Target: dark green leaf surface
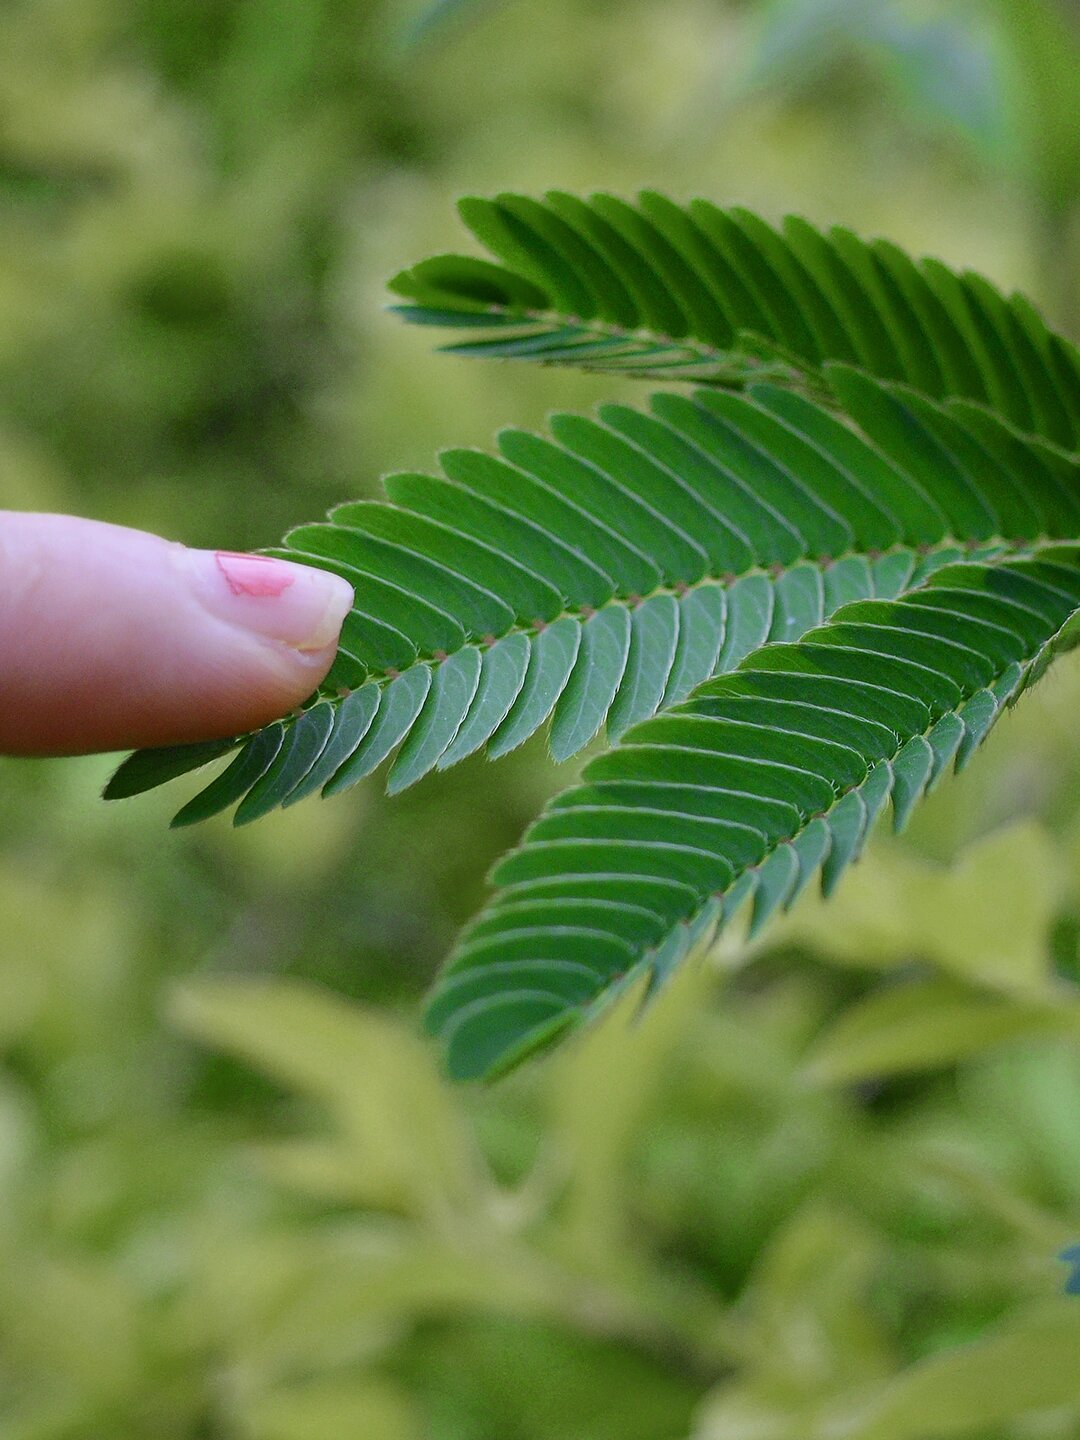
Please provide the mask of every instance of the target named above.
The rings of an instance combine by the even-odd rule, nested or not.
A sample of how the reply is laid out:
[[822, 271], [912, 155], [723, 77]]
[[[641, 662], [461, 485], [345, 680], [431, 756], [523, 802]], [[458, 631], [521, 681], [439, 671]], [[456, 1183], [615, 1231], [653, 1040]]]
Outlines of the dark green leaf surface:
[[[1041, 443], [1021, 440], [993, 416], [943, 407], [844, 366], [828, 366], [829, 382], [876, 445], [811, 402], [773, 386], [755, 386], [746, 394], [658, 395], [651, 414], [609, 406], [596, 418], [561, 415], [553, 427], [563, 441], [503, 431], [498, 459], [473, 450], [444, 455], [445, 476], [391, 476], [386, 487], [397, 502], [340, 505], [327, 523], [297, 528], [275, 553], [328, 567], [352, 580], [358, 596], [315, 716], [286, 721], [282, 751], [265, 774], [236, 770], [260, 788], [237, 816], [242, 823], [321, 788], [332, 794], [370, 773], [399, 743], [404, 747], [388, 782], [394, 792], [486, 745], [494, 758], [516, 748], [551, 717], [551, 753], [559, 760], [575, 755], [608, 722], [610, 736], [687, 698], [699, 683], [733, 668], [764, 643], [796, 640], [842, 605], [916, 590], [933, 570], [984, 542], [986, 553], [1074, 533], [1073, 510], [1061, 502], [1075, 488], [1074, 465]], [[109, 794], [140, 789], [211, 759], [219, 749], [196, 747], [135, 757], [117, 772]], [[925, 611], [918, 620], [927, 643], [954, 643], [959, 620]]]
[[131, 755], [109, 781], [104, 791], [104, 799], [123, 799], [148, 791], [201, 767], [223, 756], [236, 747], [238, 741], [233, 738], [186, 745], [142, 750]]
[[817, 386], [827, 361], [844, 361], [884, 380], [902, 381], [932, 398], [961, 397], [993, 407], [1022, 431], [1038, 434], [1070, 450], [1080, 448], [1080, 364], [1075, 346], [1050, 330], [1023, 296], [1007, 298], [979, 275], [953, 272], [936, 260], [915, 261], [887, 241], [866, 241], [838, 226], [826, 232], [792, 216], [778, 230], [740, 208], [724, 210], [701, 199], [683, 207], [647, 190], [632, 204], [601, 193], [581, 199], [553, 191], [540, 200], [509, 194], [461, 201], [461, 217], [496, 263], [443, 255], [399, 273], [391, 286], [407, 303], [397, 310], [409, 322], [470, 329], [469, 340], [446, 348], [456, 354], [521, 359], [739, 387], [766, 376]]
[[[556, 800], [493, 874], [497, 895], [478, 921], [466, 929], [432, 1002], [428, 1018], [447, 1046], [451, 1071], [462, 1078], [492, 1073], [560, 1030], [578, 1025], [627, 974], [650, 974], [660, 954], [665, 970], [701, 912], [718, 905], [717, 924], [751, 890], [753, 934], [820, 872], [830, 888], [854, 857], [885, 797], [891, 793], [897, 826], [903, 824], [941, 758], [952, 756], [968, 734], [964, 716], [974, 717], [973, 744], [986, 732], [986, 700], [1003, 680], [1013, 695], [1034, 677], [1080, 609], [1080, 549], [1054, 544], [1034, 558], [954, 565], [936, 573], [913, 598], [859, 602], [795, 644], [768, 646], [735, 670], [700, 687], [689, 702], [630, 729], [615, 748], [586, 767], [581, 784]], [[958, 646], [939, 645], [931, 657], [910, 625], [938, 595], [1003, 599], [992, 621], [972, 612], [965, 629], [985, 657], [1007, 632], [1020, 659], [968, 663]], [[522, 926], [520, 906], [541, 900], [590, 907], [595, 936], [571, 955], [564, 938], [542, 925]], [[609, 929], [601, 907], [613, 881], [664, 897], [647, 906], [634, 931], [623, 916]], [[543, 1020], [534, 1026], [518, 1003], [524, 995]], [[557, 979], [572, 964], [572, 985]]]
[[984, 282], [837, 230], [824, 235], [798, 220], [776, 232], [746, 213], [643, 196], [638, 204], [562, 195], [467, 202], [463, 214], [498, 262], [438, 256], [398, 279], [417, 321], [470, 327], [474, 351], [651, 371], [679, 379], [704, 365], [708, 389], [656, 394], [647, 411], [620, 405], [552, 417], [550, 436], [504, 430], [496, 454], [458, 448], [440, 455], [441, 473], [390, 475], [384, 500], [339, 505], [326, 522], [297, 528], [275, 552], [345, 575], [357, 592], [330, 676], [304, 711], [246, 738], [131, 756], [108, 786], [109, 798], [138, 793], [240, 746], [231, 764], [176, 817], [184, 825], [235, 805], [239, 824], [312, 794], [343, 791], [389, 760], [392, 793], [483, 749], [495, 759], [548, 726], [552, 758], [566, 761], [606, 729], [608, 744], [494, 871], [494, 899], [466, 930], [437, 987], [427, 1016], [458, 1076], [495, 1075], [579, 1024], [637, 979], [653, 994], [692, 948], [745, 908], [754, 934], [817, 878], [828, 894], [861, 852], [889, 800], [899, 830], [927, 790], [967, 762], [1005, 707], [1080, 637], [1079, 369], [1068, 343], [1050, 334], [1025, 301], [1007, 301]]

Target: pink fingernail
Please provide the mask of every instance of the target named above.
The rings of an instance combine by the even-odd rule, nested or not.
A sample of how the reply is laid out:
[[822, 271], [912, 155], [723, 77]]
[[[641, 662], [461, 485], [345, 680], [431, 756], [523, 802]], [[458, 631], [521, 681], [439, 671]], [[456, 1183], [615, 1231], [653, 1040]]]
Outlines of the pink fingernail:
[[216, 556], [217, 563], [234, 595], [247, 595], [261, 598], [280, 596], [283, 591], [294, 583], [295, 577], [285, 565], [269, 557], [231, 552], [217, 551]]
[[188, 550], [182, 552], [200, 602], [215, 616], [248, 631], [301, 651], [321, 651], [337, 639], [342, 623], [353, 603], [353, 589], [344, 579], [313, 566], [281, 560], [274, 557], [228, 552]]

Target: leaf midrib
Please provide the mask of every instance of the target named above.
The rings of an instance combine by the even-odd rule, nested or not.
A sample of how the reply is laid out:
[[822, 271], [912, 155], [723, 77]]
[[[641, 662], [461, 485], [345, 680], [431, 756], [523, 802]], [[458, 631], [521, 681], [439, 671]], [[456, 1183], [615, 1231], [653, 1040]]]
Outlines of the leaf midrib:
[[[751, 342], [770, 354], [770, 359], [738, 344], [725, 349], [693, 336], [675, 337], [645, 326], [629, 327], [594, 317], [586, 319], [554, 309], [525, 309], [492, 303], [479, 310], [464, 312], [471, 316], [488, 315], [495, 322], [573, 330], [579, 335], [603, 339], [616, 339], [666, 350], [682, 352], [693, 359], [689, 362], [720, 369], [758, 371], [778, 379], [777, 365], [789, 367], [795, 372], [788, 377], [788, 384], [799, 379], [811, 382], [820, 371], [804, 359], [788, 351], [776, 340], [752, 330], [739, 330], [734, 337], [735, 342]], [[583, 364], [578, 369], [616, 370], [617, 364]], [[431, 308], [424, 305], [390, 307], [408, 318], [407, 310]], [[454, 342], [448, 345], [437, 347], [438, 351], [457, 351], [461, 342]], [[538, 364], [567, 362], [545, 362], [543, 351], [529, 358]], [[649, 376], [648, 366], [634, 371], [636, 375]]]
[[[717, 587], [727, 590], [744, 580], [760, 576], [774, 583], [803, 566], [819, 568], [822, 573], [849, 560], [864, 560], [872, 565], [893, 555], [910, 555], [916, 564], [936, 555], [960, 551], [966, 560], [977, 553], [985, 564], [995, 564], [1055, 543], [1055, 537], [1042, 535], [1019, 540], [994, 537], [984, 540], [958, 540], [948, 535], [931, 546], [898, 544], [882, 550], [850, 549], [835, 555], [804, 555], [788, 565], [755, 565], [738, 572], [709, 573], [692, 582], [663, 583], [644, 594], [617, 594], [600, 606], [568, 606], [548, 620], [536, 622], [515, 622], [498, 635], [470, 636], [465, 643], [486, 650], [517, 634], [532, 638], [566, 618], [582, 624], [611, 608], [628, 608], [633, 611], [657, 597], [668, 596], [678, 600], [706, 588]], [[409, 666], [367, 672], [363, 683], [384, 686], [419, 666], [445, 663], [451, 655], [435, 651], [419, 654]], [[317, 692], [310, 701], [337, 705], [359, 685], [327, 692]], [[915, 592], [931, 579], [933, 571], [912, 587], [902, 589], [894, 599]], [[311, 563], [315, 557], [304, 556], [304, 563]]]
[[[740, 389], [745, 385], [766, 380], [806, 393], [835, 412], [843, 410], [825, 381], [822, 368], [786, 348], [773, 338], [745, 328], [734, 334], [735, 345], [725, 350], [691, 335], [677, 338], [643, 326], [631, 328], [593, 317], [587, 320], [552, 309], [522, 309], [493, 303], [481, 310], [461, 313], [490, 315], [494, 322], [515, 322], [525, 326], [541, 325], [574, 330], [581, 335], [602, 339], [615, 339], [684, 353], [690, 358], [685, 362], [676, 361], [651, 369], [647, 363], [626, 366], [626, 374], [638, 379], [671, 380], [680, 363], [706, 367], [732, 374], [678, 374], [678, 380], [725, 389]], [[951, 402], [973, 406], [999, 421], [1025, 443], [1044, 445], [1061, 457], [1080, 462], [1080, 450], [1073, 450], [1045, 433], [1020, 426], [995, 404], [960, 392], [932, 393], [906, 379], [894, 379], [884, 382], [899, 390], [908, 390], [946, 408]], [[619, 373], [618, 363], [590, 362], [586, 356], [573, 362], [574, 368], [593, 373]], [[461, 348], [462, 341], [436, 347], [436, 353], [449, 352], [467, 358], [472, 352]], [[870, 378], [881, 379], [873, 367], [859, 361], [843, 362]], [[541, 352], [527, 358], [536, 365], [568, 364], [565, 359], [547, 360]], [[420, 305], [390, 307], [398, 313], [431, 307]], [[761, 347], [761, 355], [741, 345], [741, 341]], [[474, 357], [489, 358], [479, 348]]]

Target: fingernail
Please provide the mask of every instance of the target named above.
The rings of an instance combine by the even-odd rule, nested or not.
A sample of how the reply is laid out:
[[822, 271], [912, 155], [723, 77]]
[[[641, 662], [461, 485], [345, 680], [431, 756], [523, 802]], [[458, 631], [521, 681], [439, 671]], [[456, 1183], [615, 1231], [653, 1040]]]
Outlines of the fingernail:
[[321, 651], [337, 639], [343, 621], [353, 603], [352, 587], [338, 576], [317, 568], [264, 556], [218, 551], [188, 550], [181, 552], [188, 564], [199, 600], [215, 616], [248, 631], [303, 652]]

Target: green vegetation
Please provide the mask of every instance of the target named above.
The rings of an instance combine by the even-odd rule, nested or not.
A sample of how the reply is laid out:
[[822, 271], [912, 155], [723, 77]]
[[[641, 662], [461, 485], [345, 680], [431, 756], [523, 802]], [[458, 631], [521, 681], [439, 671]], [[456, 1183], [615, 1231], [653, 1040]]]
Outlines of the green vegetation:
[[[1080, 777], [1076, 659], [1067, 657], [995, 727], [976, 763], [917, 807], [902, 838], [878, 833], [826, 905], [811, 890], [748, 946], [732, 926], [708, 961], [681, 967], [639, 1019], [639, 990], [553, 1055], [489, 1088], [448, 1086], [414, 1018], [455, 931], [484, 905], [483, 873], [551, 794], [579, 783], [580, 760], [550, 768], [540, 735], [492, 767], [479, 752], [388, 799], [371, 780], [332, 802], [281, 808], [257, 826], [166, 829], [176, 801], [163, 792], [107, 808], [97, 798], [114, 760], [2, 765], [0, 862], [0, 1438], [11, 1440], [705, 1440], [1072, 1440], [1080, 1423], [1080, 1314], [1056, 1255], [1080, 1238], [1080, 1052], [1078, 1048]], [[454, 194], [663, 189], [735, 200], [772, 219], [792, 210], [968, 266], [1032, 295], [1056, 329], [1075, 334], [1075, 55], [1068, 8], [1051, 0], [948, 7], [948, 16], [895, 0], [864, 26], [857, 5], [504, 0], [437, 7], [319, 0], [16, 1], [1, 14], [0, 447], [8, 504], [77, 510], [207, 545], [261, 546], [351, 495], [381, 513], [380, 471], [426, 469], [437, 446], [482, 447], [501, 423], [542, 431], [547, 413], [641, 407], [641, 381], [547, 366], [453, 364], [384, 310], [384, 281], [404, 260], [441, 250]], [[853, 368], [816, 371], [798, 390], [785, 354], [762, 394], [807, 416]], [[974, 417], [929, 387], [918, 421], [957, 435]], [[1012, 569], [1029, 561], [965, 551], [949, 564]], [[1058, 455], [1028, 434], [1009, 455]], [[869, 388], [896, 399], [891, 371]]]
[[[1008, 300], [980, 277], [910, 260], [894, 247], [789, 220], [782, 236], [752, 215], [697, 201], [685, 209], [650, 191], [635, 206], [603, 194], [584, 201], [555, 191], [543, 203], [513, 195], [461, 202], [470, 227], [504, 263], [442, 255], [396, 277], [406, 319], [482, 333], [451, 349], [460, 354], [710, 382], [711, 390], [653, 396], [649, 415], [622, 405], [551, 418], [552, 438], [504, 429], [497, 459], [469, 449], [442, 452], [442, 476], [397, 474], [384, 481], [390, 503], [355, 502], [289, 534], [281, 554], [333, 569], [356, 587], [335, 665], [311, 707], [246, 739], [229, 767], [175, 817], [184, 826], [234, 805], [240, 825], [318, 790], [332, 796], [370, 774], [400, 744], [386, 787], [392, 794], [484, 747], [493, 759], [519, 746], [550, 718], [550, 755], [567, 761], [605, 728], [612, 750], [593, 760], [492, 873], [497, 895], [460, 939], [427, 1012], [458, 1078], [500, 1074], [644, 979], [651, 992], [752, 898], [751, 937], [819, 873], [826, 894], [858, 856], [889, 799], [897, 831], [951, 762], [963, 766], [1003, 712], [1075, 640], [1080, 609], [1080, 353], [1019, 295]], [[106, 798], [133, 795], [233, 749], [226, 743], [136, 754], [106, 788]]]

